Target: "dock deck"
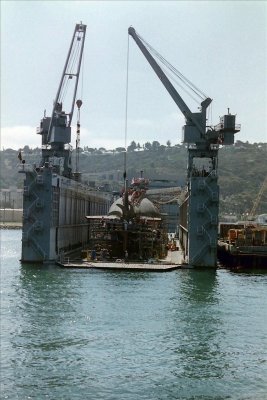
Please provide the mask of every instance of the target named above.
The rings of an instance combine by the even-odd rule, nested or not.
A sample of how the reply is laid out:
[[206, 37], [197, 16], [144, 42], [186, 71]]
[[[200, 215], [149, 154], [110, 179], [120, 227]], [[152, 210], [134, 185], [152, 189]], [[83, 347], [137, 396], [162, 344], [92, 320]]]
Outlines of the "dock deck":
[[174, 251], [172, 252], [168, 252], [168, 256], [163, 260], [152, 262], [125, 262], [124, 260], [110, 261], [98, 261], [76, 260], [69, 260], [62, 262], [57, 263], [60, 267], [64, 268], [81, 269], [96, 269], [121, 270], [152, 271], [156, 271], [160, 272], [169, 271], [180, 268], [184, 265], [183, 262], [183, 255], [181, 251]]

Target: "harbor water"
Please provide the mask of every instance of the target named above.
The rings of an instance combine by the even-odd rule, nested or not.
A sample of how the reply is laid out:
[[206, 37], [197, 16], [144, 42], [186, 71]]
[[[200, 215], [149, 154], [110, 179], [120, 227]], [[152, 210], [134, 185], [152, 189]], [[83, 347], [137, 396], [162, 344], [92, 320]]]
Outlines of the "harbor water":
[[266, 326], [267, 322], [266, 301], [267, 274], [260, 271], [252, 271], [245, 273], [233, 273], [227, 270], [203, 270], [181, 269], [163, 273], [147, 272], [62, 269], [56, 265], [42, 266], [20, 264], [21, 230], [1, 230], [1, 399], [21, 400], [26, 399], [42, 399], [136, 400], [190, 400], [262, 400], [267, 398]]

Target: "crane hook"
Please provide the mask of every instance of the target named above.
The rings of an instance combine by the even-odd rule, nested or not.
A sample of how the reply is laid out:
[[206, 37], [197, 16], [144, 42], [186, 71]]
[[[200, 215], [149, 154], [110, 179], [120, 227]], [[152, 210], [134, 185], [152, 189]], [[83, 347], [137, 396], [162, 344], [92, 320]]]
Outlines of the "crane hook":
[[79, 110], [82, 104], [82, 101], [81, 100], [77, 100], [76, 103], [76, 104], [78, 108]]

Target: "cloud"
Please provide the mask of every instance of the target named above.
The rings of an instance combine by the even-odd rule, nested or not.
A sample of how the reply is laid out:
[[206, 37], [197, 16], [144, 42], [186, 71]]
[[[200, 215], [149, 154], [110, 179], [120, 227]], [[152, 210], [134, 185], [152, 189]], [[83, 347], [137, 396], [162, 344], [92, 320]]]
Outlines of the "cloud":
[[178, 113], [171, 113], [162, 115], [158, 115], [152, 119], [142, 118], [130, 119], [128, 123], [128, 141], [130, 142], [133, 140], [144, 144], [146, 142], [158, 141], [162, 144], [166, 144], [166, 140], [170, 140], [172, 144], [178, 143], [181, 141], [182, 133], [182, 127], [184, 124], [184, 116]]
[[15, 150], [23, 147], [27, 144], [30, 148], [41, 147], [41, 136], [36, 134], [36, 127], [28, 126], [14, 126], [12, 127], [1, 127], [1, 151], [4, 147], [4, 149], [11, 148]]
[[113, 131], [105, 132], [104, 131], [95, 129], [96, 130], [89, 130], [85, 128], [81, 129], [81, 138], [80, 145], [83, 149], [84, 146], [88, 146], [90, 148], [100, 148], [102, 147], [108, 150], [112, 150], [118, 147], [124, 147], [124, 138], [117, 135], [115, 135]]
[[[128, 118], [128, 128], [126, 142], [127, 147], [132, 141], [139, 142], [141, 145], [147, 142], [157, 141], [164, 145], [168, 139], [173, 144], [181, 142], [181, 130], [185, 118], [177, 113], [171, 113], [166, 115], [153, 118]], [[98, 148], [102, 147], [109, 150], [125, 146], [125, 133], [124, 122], [122, 119], [110, 118], [108, 125], [102, 121], [92, 121], [92, 129], [81, 126], [80, 147]], [[30, 126], [15, 126], [11, 127], [1, 127], [1, 140], [0, 144], [1, 150], [9, 148], [16, 150], [22, 148], [26, 145], [32, 148], [41, 147], [41, 135], [36, 133], [36, 127]], [[75, 147], [76, 133], [76, 128], [72, 127], [72, 146]]]
[[[41, 135], [36, 133], [36, 127], [28, 126], [15, 126], [11, 127], [1, 127], [1, 139], [0, 144], [1, 150], [9, 148], [16, 150], [22, 148], [26, 145], [32, 148], [41, 147]], [[107, 133], [89, 130], [85, 128], [81, 128], [81, 135], [80, 146], [82, 147], [86, 146], [90, 147], [97, 148], [103, 147], [107, 149], [115, 149], [113, 148], [124, 146], [124, 139], [119, 137], [114, 137], [114, 135]], [[75, 145], [75, 127], [72, 130], [72, 142], [73, 148]]]

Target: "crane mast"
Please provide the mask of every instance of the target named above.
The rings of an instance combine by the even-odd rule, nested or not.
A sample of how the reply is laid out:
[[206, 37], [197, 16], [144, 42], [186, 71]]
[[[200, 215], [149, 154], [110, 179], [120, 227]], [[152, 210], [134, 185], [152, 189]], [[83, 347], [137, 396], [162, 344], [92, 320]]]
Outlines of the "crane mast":
[[51, 117], [44, 117], [41, 121], [40, 126], [37, 130], [37, 133], [42, 135], [42, 165], [46, 162], [52, 163], [56, 171], [66, 177], [71, 177], [72, 173], [71, 160], [71, 125], [76, 97], [79, 79], [85, 39], [86, 29], [86, 24], [76, 24], [65, 63], [59, 85], [53, 105]]
[[201, 108], [200, 112], [193, 113], [172, 84], [162, 69], [151, 54], [143, 39], [138, 35], [133, 27], [129, 27], [128, 33], [134, 40], [160, 80], [178, 107], [185, 117], [185, 125], [183, 128], [183, 142], [187, 144], [188, 153], [187, 174], [187, 192], [186, 199], [180, 207], [179, 238], [184, 254], [185, 261], [192, 266], [198, 266], [215, 267], [217, 264], [217, 246], [218, 226], [219, 204], [219, 188], [217, 182], [217, 175], [218, 155], [219, 145], [229, 145], [234, 143], [234, 134], [240, 130], [240, 126], [237, 126], [235, 122], [235, 115], [228, 114], [221, 117], [219, 124], [214, 127], [206, 127], [206, 112], [208, 107], [212, 101], [208, 96], [200, 104]]

